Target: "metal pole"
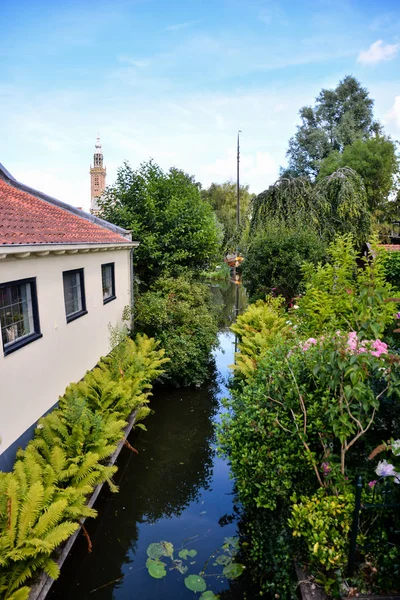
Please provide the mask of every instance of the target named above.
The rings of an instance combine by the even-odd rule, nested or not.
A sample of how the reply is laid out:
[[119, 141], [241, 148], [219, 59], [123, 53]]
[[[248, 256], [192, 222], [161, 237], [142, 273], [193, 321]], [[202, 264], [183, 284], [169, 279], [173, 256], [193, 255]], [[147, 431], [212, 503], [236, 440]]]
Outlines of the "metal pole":
[[361, 506], [362, 481], [362, 477], [358, 476], [356, 480], [355, 504], [353, 516], [353, 520], [350, 539], [350, 545], [348, 565], [347, 572], [347, 576], [350, 577], [352, 576], [354, 572], [356, 553], [357, 538], [359, 522], [359, 517]]
[[237, 221], [237, 232], [239, 231], [240, 223], [240, 173], [239, 169], [240, 159], [240, 154], [239, 135], [241, 132], [241, 130], [238, 130], [237, 141], [237, 209], [236, 213]]

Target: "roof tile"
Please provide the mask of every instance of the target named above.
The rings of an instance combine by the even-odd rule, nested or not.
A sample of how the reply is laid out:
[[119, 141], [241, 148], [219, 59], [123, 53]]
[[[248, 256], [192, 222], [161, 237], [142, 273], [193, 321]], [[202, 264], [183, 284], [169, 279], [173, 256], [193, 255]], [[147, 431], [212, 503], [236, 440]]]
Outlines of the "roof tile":
[[68, 243], [130, 243], [127, 239], [108, 229], [66, 210], [19, 189], [0, 179], [0, 244], [53, 244]]

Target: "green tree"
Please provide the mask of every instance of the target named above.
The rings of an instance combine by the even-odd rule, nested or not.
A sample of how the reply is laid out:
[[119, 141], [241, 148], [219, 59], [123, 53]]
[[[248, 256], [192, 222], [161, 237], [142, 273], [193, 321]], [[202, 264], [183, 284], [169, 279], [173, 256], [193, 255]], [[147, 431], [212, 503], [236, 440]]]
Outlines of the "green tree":
[[308, 176], [313, 178], [318, 174], [321, 162], [333, 151], [342, 152], [344, 148], [359, 139], [366, 139], [374, 132], [379, 132], [379, 125], [373, 121], [373, 100], [369, 98], [368, 92], [353, 76], [346, 76], [337, 86], [334, 90], [323, 89], [317, 98], [314, 107], [307, 106], [300, 109], [301, 124], [298, 128], [296, 134], [290, 139], [287, 154], [289, 165], [285, 173], [294, 176]]
[[169, 361], [166, 367], [166, 376], [171, 383], [178, 385], [184, 385], [201, 384], [206, 380], [209, 373], [210, 350], [216, 345], [218, 326], [216, 314], [212, 311], [210, 290], [208, 286], [185, 277], [174, 278], [170, 277], [161, 277], [154, 282], [146, 293], [140, 295], [136, 303], [136, 311], [135, 324], [139, 330], [151, 335], [160, 342]]
[[303, 278], [302, 269], [302, 264], [306, 261], [316, 264], [325, 257], [325, 245], [314, 229], [303, 227], [290, 227], [277, 221], [266, 224], [263, 228], [258, 229], [250, 242], [243, 265], [243, 279], [251, 299], [263, 298], [273, 290], [289, 299], [296, 295], [301, 289], [301, 283]]
[[313, 184], [306, 177], [288, 178], [281, 178], [273, 185], [256, 197], [253, 204], [250, 241], [259, 227], [263, 228], [273, 221], [278, 221], [290, 229], [300, 229], [304, 227], [314, 229], [319, 235], [327, 240], [331, 240], [336, 233], [352, 233], [358, 244], [365, 242], [370, 231], [371, 223], [365, 188], [362, 178], [352, 169], [346, 167], [339, 169], [327, 177], [321, 178]]
[[101, 216], [117, 225], [124, 227], [132, 231], [133, 239], [139, 241], [140, 245], [134, 254], [134, 265], [136, 274], [142, 282], [149, 283], [162, 274], [175, 275], [187, 269], [202, 271], [217, 259], [220, 250], [221, 236], [216, 218], [210, 205], [201, 199], [199, 187], [193, 177], [176, 168], [172, 168], [166, 173], [151, 160], [134, 171], [127, 162], [119, 169], [115, 184], [107, 189], [101, 202]]
[[[221, 184], [212, 183], [209, 188], [201, 191], [202, 198], [208, 201], [212, 207], [224, 229], [224, 238], [223, 242], [225, 250], [228, 251], [235, 249], [238, 240], [236, 235], [237, 229], [237, 187], [235, 182], [229, 181]], [[241, 216], [240, 223], [240, 229], [244, 228], [247, 222], [250, 203], [254, 195], [249, 192], [249, 186], [240, 186], [239, 197], [240, 195], [240, 212]]]
[[322, 178], [330, 175], [339, 168], [349, 167], [358, 173], [363, 179], [368, 201], [369, 209], [375, 211], [376, 217], [385, 217], [390, 208], [389, 197], [395, 190], [397, 182], [396, 177], [399, 171], [399, 160], [396, 154], [396, 144], [389, 137], [378, 135], [365, 140], [358, 139], [351, 144], [345, 147], [342, 153], [337, 150], [333, 151], [321, 164], [318, 178]]

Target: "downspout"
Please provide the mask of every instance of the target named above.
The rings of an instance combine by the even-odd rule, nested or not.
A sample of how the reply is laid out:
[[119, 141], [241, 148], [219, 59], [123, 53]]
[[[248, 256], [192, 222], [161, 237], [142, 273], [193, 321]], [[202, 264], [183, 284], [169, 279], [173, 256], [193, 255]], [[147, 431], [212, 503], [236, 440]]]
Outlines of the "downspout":
[[130, 289], [131, 293], [130, 306], [131, 311], [130, 314], [130, 327], [131, 333], [133, 333], [134, 325], [134, 275], [133, 256], [134, 248], [130, 248]]

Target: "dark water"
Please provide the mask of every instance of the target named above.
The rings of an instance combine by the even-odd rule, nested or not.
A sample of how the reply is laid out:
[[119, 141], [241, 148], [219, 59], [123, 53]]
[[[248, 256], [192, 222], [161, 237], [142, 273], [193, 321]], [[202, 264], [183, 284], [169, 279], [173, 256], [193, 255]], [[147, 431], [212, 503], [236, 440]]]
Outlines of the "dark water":
[[[138, 456], [124, 447], [118, 460], [119, 471], [115, 479], [120, 488], [119, 494], [111, 494], [105, 486], [96, 504], [99, 515], [97, 519], [87, 524], [93, 546], [92, 554], [88, 554], [86, 540], [81, 534], [50, 593], [48, 598], [75, 600], [85, 599], [110, 600], [194, 599], [200, 597], [185, 587], [184, 578], [190, 574], [198, 574], [210, 557], [224, 542], [224, 538], [236, 535], [233, 487], [227, 463], [216, 455], [215, 427], [222, 409], [220, 399], [229, 395], [225, 385], [229, 372], [228, 365], [233, 363], [234, 339], [225, 326], [233, 320], [238, 303], [243, 307], [244, 299], [242, 290], [232, 284], [212, 286], [214, 302], [224, 308], [219, 338], [220, 346], [214, 353], [216, 367], [208, 383], [197, 389], [157, 389], [150, 405], [155, 412], [146, 421], [147, 432], [133, 433], [128, 441], [139, 451]], [[148, 544], [162, 540], [172, 542], [176, 553], [183, 547], [197, 551], [185, 575], [175, 570], [168, 571], [163, 579], [152, 579], [145, 566]], [[221, 568], [215, 568], [211, 559], [206, 570], [207, 589], [221, 594], [224, 599], [252, 597], [240, 590], [241, 584], [231, 583], [219, 576]]]

